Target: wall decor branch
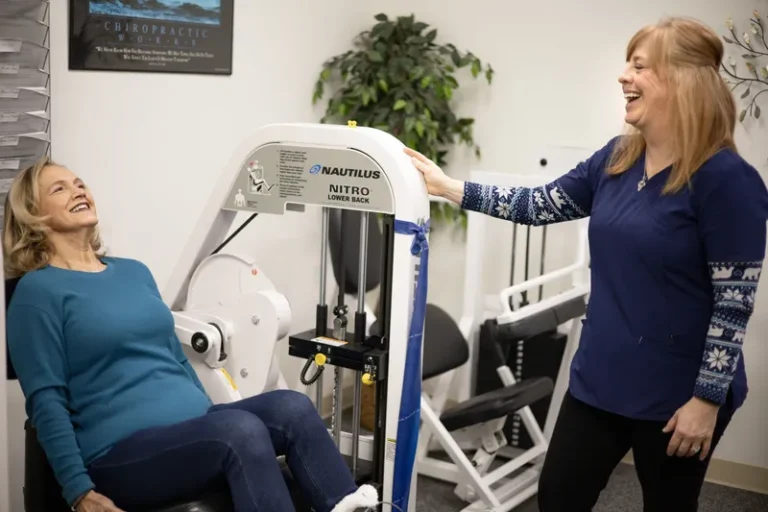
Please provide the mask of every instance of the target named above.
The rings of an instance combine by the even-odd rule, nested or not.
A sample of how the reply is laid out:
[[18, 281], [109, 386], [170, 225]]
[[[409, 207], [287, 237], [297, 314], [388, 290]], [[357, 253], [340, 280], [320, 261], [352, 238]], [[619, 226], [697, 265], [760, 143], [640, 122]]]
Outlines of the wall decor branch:
[[739, 121], [743, 123], [747, 115], [756, 120], [761, 117], [762, 109], [758, 100], [768, 89], [768, 44], [766, 36], [767, 21], [758, 10], [754, 10], [746, 25], [746, 29], [738, 28], [732, 18], [726, 19], [726, 26], [729, 35], [722, 35], [723, 39], [735, 53], [741, 56], [740, 62], [731, 54], [721, 68], [727, 83], [732, 86], [731, 91], [738, 95], [742, 105], [739, 115]]

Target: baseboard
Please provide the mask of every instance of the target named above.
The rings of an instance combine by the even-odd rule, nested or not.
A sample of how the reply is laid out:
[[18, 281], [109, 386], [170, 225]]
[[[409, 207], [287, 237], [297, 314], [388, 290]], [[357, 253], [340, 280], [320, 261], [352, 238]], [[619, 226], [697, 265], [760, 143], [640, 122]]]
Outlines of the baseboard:
[[[752, 492], [768, 495], [768, 468], [764, 468], [747, 465], [719, 459], [713, 459], [710, 463], [708, 471], [705, 480], [706, 482], [730, 487]], [[634, 465], [634, 459], [631, 451], [622, 461], [628, 464]]]

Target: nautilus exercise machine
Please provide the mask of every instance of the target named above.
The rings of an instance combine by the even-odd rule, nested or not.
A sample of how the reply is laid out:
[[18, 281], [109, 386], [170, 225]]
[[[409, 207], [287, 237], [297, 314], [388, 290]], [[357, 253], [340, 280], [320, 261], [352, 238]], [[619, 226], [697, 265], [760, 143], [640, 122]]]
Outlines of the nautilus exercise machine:
[[[226, 402], [285, 385], [272, 355], [275, 343], [289, 332], [291, 308], [249, 257], [220, 253], [220, 249], [240, 230], [226, 238], [237, 214], [268, 214], [281, 215], [314, 207], [321, 208], [322, 251], [319, 284], [307, 283], [307, 293], [319, 293], [315, 324], [289, 336], [289, 354], [306, 360], [303, 382], [317, 385], [318, 408], [322, 403], [322, 390], [315, 376], [329, 365], [334, 367], [334, 411], [330, 433], [344, 455], [350, 456], [357, 481], [375, 484], [380, 490], [381, 510], [415, 510], [415, 476], [413, 470], [420, 418], [422, 338], [427, 283], [429, 200], [424, 181], [403, 150], [403, 144], [386, 132], [351, 124], [347, 127], [315, 124], [278, 124], [261, 127], [238, 148], [202, 212], [163, 295], [173, 311], [182, 342], [201, 357], [195, 369], [215, 402]], [[369, 257], [382, 257], [382, 310], [376, 336], [366, 335], [366, 310], [363, 298], [353, 316], [344, 302], [343, 285], [335, 304], [326, 303], [326, 245], [329, 210], [335, 208], [363, 211], [360, 229], [367, 229], [370, 214], [379, 216], [387, 234], [382, 254]], [[372, 435], [359, 435], [360, 386], [376, 382], [376, 427]], [[341, 430], [341, 377], [344, 370], [355, 371], [353, 433]], [[359, 471], [358, 460], [370, 461], [370, 470], [366, 475]], [[361, 232], [361, 247], [365, 245], [366, 235]], [[361, 259], [370, 256], [361, 250]]]

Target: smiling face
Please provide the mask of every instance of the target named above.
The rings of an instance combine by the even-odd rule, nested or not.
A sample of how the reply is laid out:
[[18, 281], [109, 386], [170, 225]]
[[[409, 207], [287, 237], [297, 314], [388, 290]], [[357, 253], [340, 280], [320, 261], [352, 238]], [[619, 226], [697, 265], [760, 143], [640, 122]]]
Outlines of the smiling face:
[[670, 107], [669, 89], [665, 81], [661, 79], [651, 60], [651, 48], [647, 42], [640, 42], [630, 56], [625, 70], [619, 77], [626, 103], [625, 121], [642, 132], [647, 133], [664, 129], [669, 125]]
[[39, 183], [40, 213], [48, 218], [47, 223], [52, 231], [62, 233], [69, 233], [92, 228], [98, 224], [98, 220], [95, 203], [90, 192], [81, 179], [68, 169], [57, 165], [49, 165], [44, 168], [40, 174]]

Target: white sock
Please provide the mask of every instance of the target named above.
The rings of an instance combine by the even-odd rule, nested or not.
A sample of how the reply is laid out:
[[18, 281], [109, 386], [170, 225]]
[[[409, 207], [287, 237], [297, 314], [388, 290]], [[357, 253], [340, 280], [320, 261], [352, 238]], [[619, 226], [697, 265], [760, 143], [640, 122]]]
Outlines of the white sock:
[[346, 496], [333, 508], [332, 512], [354, 512], [360, 509], [364, 509], [372, 507], [379, 503], [378, 492], [373, 486], [367, 484], [359, 487], [355, 493]]

